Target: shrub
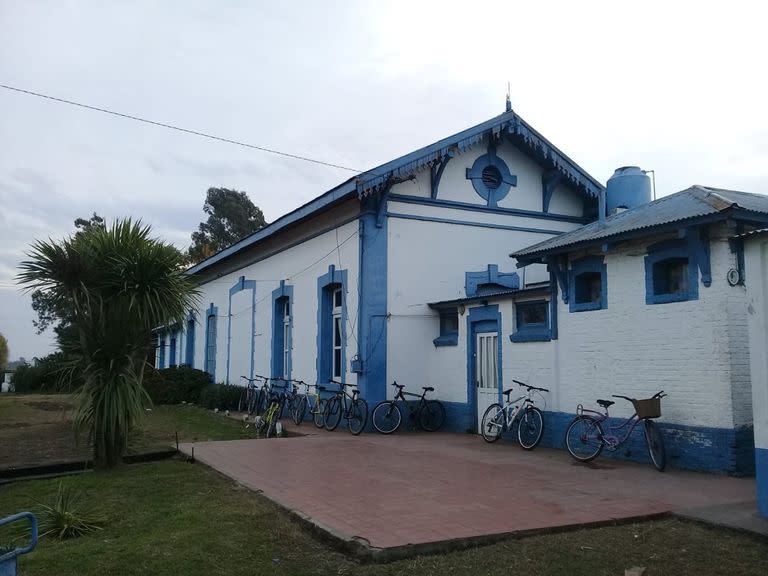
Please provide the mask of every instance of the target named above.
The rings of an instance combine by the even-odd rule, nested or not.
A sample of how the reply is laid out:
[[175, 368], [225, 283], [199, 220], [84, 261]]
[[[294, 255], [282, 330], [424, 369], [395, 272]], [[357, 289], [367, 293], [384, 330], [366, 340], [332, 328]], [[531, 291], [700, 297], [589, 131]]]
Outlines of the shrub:
[[200, 400], [201, 391], [212, 383], [210, 375], [206, 372], [192, 368], [186, 365], [181, 365], [159, 370], [151, 369], [145, 373], [143, 384], [154, 404], [177, 404], [184, 402], [197, 404]]
[[221, 384], [210, 384], [203, 389], [200, 394], [199, 405], [208, 409], [231, 410], [237, 410], [240, 397], [243, 391], [243, 387], [235, 385]]
[[80, 495], [70, 488], [65, 486], [60, 482], [55, 501], [51, 505], [40, 504], [39, 516], [40, 520], [40, 537], [52, 536], [61, 540], [81, 536], [101, 529], [102, 521], [82, 513], [79, 508]]
[[15, 369], [11, 381], [13, 391], [20, 394], [44, 392], [45, 393], [55, 393], [72, 386], [76, 386], [77, 382], [71, 382], [67, 379], [72, 377], [72, 371], [68, 369], [68, 364], [66, 356], [59, 352], [47, 356], [36, 361], [35, 365], [23, 364]]

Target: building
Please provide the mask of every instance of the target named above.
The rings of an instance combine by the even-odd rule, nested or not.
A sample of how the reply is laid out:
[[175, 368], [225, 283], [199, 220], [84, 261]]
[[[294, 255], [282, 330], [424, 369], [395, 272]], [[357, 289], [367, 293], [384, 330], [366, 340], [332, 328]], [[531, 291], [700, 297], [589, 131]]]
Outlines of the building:
[[[760, 196], [696, 187], [651, 203], [647, 175], [634, 168], [620, 170], [608, 190], [509, 109], [500, 116], [356, 176], [189, 270], [201, 285], [203, 307], [190, 313], [184, 326], [158, 333], [157, 366], [185, 363], [210, 372], [217, 382], [237, 383], [254, 374], [282, 375], [319, 383], [334, 379], [356, 384], [371, 406], [393, 393], [389, 383], [395, 380], [412, 390], [431, 385], [448, 409], [448, 426], [455, 430], [476, 430], [482, 412], [514, 378], [548, 388], [546, 443], [562, 446], [562, 432], [578, 405], [612, 393], [641, 397], [666, 389], [662, 421], [669, 438], [671, 462], [690, 468], [748, 473], [754, 465], [745, 288], [741, 276], [733, 287], [726, 280], [729, 269], [743, 270], [743, 254], [729, 238], [768, 222], [768, 200]], [[619, 403], [611, 409], [617, 417], [628, 413]]]

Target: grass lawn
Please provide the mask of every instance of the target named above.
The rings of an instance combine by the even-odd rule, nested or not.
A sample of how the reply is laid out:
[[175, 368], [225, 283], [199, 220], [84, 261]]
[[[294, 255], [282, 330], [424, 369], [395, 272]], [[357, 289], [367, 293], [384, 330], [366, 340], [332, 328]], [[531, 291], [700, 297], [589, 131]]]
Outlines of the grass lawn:
[[751, 537], [676, 520], [669, 520], [532, 537], [439, 556], [420, 557], [384, 565], [359, 564], [317, 542], [266, 499], [239, 486], [201, 465], [172, 460], [155, 463], [127, 465], [111, 472], [95, 472], [66, 478], [26, 481], [0, 487], [0, 516], [35, 507], [35, 501], [50, 501], [61, 481], [80, 489], [93, 510], [109, 520], [104, 530], [69, 542], [43, 540], [37, 550], [20, 561], [22, 575], [90, 576], [129, 575], [292, 575], [323, 574], [371, 576], [405, 574], [420, 576], [537, 574], [568, 575], [620, 575], [631, 566], [648, 566], [647, 575], [768, 575], [768, 543]]
[[[0, 468], [19, 468], [89, 459], [91, 455], [90, 446], [77, 442], [72, 429], [72, 417], [74, 401], [71, 395], [45, 395], [39, 394], [25, 395], [1, 394], [0, 399]], [[134, 454], [166, 449], [175, 443], [176, 431], [180, 441], [189, 442], [246, 438], [253, 436], [253, 427], [246, 429], [243, 423], [195, 406], [185, 405], [156, 406], [147, 412], [140, 428], [134, 432], [130, 440], [129, 452]]]

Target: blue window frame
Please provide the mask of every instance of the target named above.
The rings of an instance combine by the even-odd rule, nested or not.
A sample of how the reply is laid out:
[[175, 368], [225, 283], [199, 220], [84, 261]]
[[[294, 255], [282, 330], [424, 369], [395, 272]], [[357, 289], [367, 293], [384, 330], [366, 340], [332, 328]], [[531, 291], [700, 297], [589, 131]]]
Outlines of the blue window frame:
[[572, 262], [569, 272], [569, 312], [577, 312], [603, 309], [607, 309], [607, 270], [602, 256], [589, 256]]
[[162, 369], [166, 367], [165, 363], [166, 359], [165, 340], [165, 335], [164, 333], [159, 336], [159, 357], [158, 368]]
[[658, 304], [698, 299], [698, 269], [694, 253], [689, 242], [684, 239], [658, 243], [648, 247], [648, 253], [645, 259], [646, 304]]
[[293, 327], [293, 287], [285, 285], [282, 280], [280, 286], [272, 292], [273, 308], [272, 357], [271, 367], [273, 377], [291, 378], [292, 367]]
[[331, 379], [344, 381], [346, 373], [346, 333], [347, 313], [346, 308], [347, 270], [337, 271], [334, 266], [329, 266], [329, 272], [318, 279], [318, 329], [317, 352], [317, 372], [318, 382], [327, 382]]
[[177, 365], [176, 356], [177, 358], [177, 333], [172, 331], [170, 339], [170, 359], [169, 366], [173, 366]]
[[516, 331], [509, 337], [512, 342], [547, 341], [551, 340], [551, 333], [549, 323], [549, 302], [545, 300], [535, 300], [537, 301], [515, 302], [515, 309]]
[[186, 342], [185, 363], [191, 367], [194, 367], [195, 332], [195, 325], [196, 323], [194, 315], [190, 313], [187, 320]]
[[217, 321], [218, 308], [211, 304], [206, 314], [205, 356], [204, 361], [204, 371], [208, 372], [214, 380], [215, 379], [216, 367]]
[[458, 343], [458, 308], [439, 310], [439, 336], [433, 340], [433, 344], [437, 347], [444, 346], [456, 346]]

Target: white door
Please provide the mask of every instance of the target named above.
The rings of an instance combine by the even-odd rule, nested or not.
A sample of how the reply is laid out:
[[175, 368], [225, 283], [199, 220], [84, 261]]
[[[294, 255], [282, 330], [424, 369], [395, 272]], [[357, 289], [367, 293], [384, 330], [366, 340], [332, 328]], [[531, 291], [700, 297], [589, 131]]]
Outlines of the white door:
[[498, 401], [498, 337], [496, 332], [477, 333], [475, 347], [475, 375], [477, 410], [477, 430], [480, 434], [482, 417], [487, 407]]

